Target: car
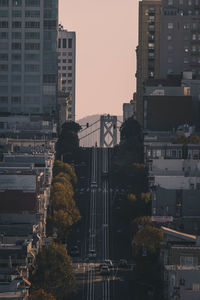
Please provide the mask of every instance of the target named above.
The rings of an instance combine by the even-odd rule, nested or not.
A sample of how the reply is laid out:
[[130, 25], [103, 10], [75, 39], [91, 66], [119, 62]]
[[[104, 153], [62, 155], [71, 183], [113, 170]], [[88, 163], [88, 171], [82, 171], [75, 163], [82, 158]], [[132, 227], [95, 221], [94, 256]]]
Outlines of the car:
[[102, 266], [102, 267], [100, 271], [100, 274], [103, 275], [109, 275], [110, 274], [110, 270], [108, 266], [106, 265]]
[[124, 268], [128, 267], [128, 263], [126, 259], [120, 259], [118, 263], [119, 268], [120, 267], [124, 267]]
[[114, 267], [113, 266], [113, 264], [111, 260], [109, 259], [105, 259], [104, 261], [105, 265], [106, 265], [110, 268]]
[[96, 258], [96, 251], [94, 250], [89, 250], [88, 257], [89, 258]]

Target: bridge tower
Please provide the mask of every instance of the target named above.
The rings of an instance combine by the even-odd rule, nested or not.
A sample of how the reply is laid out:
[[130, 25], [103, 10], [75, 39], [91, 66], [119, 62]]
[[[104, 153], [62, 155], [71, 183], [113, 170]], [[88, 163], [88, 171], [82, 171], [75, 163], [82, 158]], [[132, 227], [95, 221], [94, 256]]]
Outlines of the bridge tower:
[[102, 115], [100, 118], [100, 147], [104, 148], [105, 147], [114, 147], [117, 143], [117, 116], [110, 116], [109, 114], [107, 115]]

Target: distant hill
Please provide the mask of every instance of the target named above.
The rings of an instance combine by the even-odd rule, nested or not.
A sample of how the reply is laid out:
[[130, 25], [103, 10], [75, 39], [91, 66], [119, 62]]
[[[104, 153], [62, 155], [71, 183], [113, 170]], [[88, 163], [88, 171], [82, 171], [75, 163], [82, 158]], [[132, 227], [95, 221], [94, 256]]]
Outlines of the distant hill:
[[[80, 124], [84, 130], [83, 131], [79, 133], [80, 142], [80, 146], [89, 147], [91, 147], [95, 145], [96, 142], [99, 147], [100, 135], [100, 131], [97, 129], [100, 127], [100, 123], [98, 121], [95, 125], [91, 126], [91, 124], [95, 123], [96, 121], [100, 119], [100, 115], [89, 115], [91, 116], [87, 116], [81, 119], [76, 121], [76, 122]], [[121, 116], [117, 116], [119, 121], [121, 122], [123, 121], [123, 117]], [[91, 135], [87, 136], [90, 132], [95, 131], [96, 129], [96, 132]], [[90, 127], [87, 129], [86, 130], [86, 125], [88, 122]], [[119, 144], [120, 135], [118, 130], [118, 142]], [[118, 123], [118, 126], [120, 126], [120, 123]]]

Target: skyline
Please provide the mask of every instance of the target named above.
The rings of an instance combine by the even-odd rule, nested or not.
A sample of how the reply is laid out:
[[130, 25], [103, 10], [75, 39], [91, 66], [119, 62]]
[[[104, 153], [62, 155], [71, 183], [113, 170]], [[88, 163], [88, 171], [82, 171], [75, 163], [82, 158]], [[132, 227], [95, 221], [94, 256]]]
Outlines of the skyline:
[[136, 61], [135, 49], [137, 44], [138, 26], [138, 1], [127, 0], [126, 5], [120, 0], [110, 0], [109, 3], [104, 0], [100, 2], [89, 0], [82, 2], [82, 0], [75, 0], [66, 3], [64, 0], [60, 0], [59, 9], [59, 22], [69, 31], [75, 31], [77, 40], [76, 55], [76, 120], [84, 117], [88, 115], [108, 113], [116, 115], [122, 115], [122, 103], [130, 101], [135, 90], [135, 83]]

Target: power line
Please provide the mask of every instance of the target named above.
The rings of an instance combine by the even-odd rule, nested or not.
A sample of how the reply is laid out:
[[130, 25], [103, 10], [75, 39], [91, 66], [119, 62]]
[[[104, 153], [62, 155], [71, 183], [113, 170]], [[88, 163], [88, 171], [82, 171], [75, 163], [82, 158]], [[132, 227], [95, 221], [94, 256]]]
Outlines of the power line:
[[80, 140], [87, 137], [88, 136], [94, 133], [99, 130], [101, 129], [99, 128], [96, 129], [88, 134], [84, 136], [79, 138], [79, 140]]
[[[90, 125], [88, 122], [89, 126], [84, 128], [81, 130], [79, 131], [82, 132], [90, 127], [91, 127], [97, 123], [100, 122], [100, 119], [99, 119], [92, 124]], [[86, 125], [82, 125], [80, 126], [84, 126]]]

